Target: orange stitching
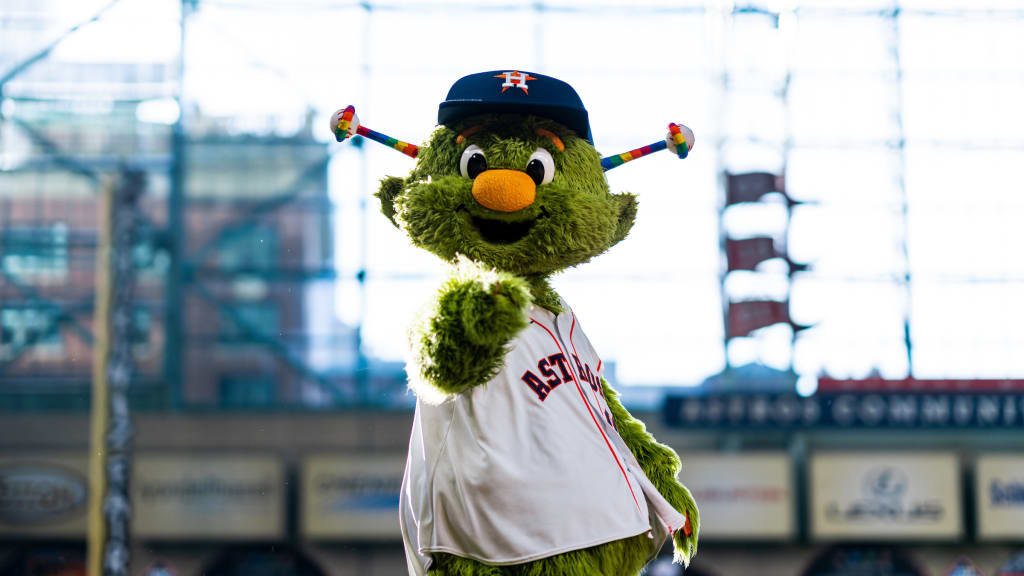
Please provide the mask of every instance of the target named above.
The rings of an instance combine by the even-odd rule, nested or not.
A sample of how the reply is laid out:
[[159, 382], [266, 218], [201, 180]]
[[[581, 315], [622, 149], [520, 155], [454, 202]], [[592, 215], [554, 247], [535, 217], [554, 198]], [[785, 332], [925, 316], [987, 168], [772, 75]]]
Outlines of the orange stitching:
[[558, 149], [560, 151], [564, 151], [564, 145], [560, 138], [550, 131], [542, 128], [535, 130], [538, 135], [546, 136], [550, 138]]
[[456, 140], [456, 144], [461, 144], [467, 137], [481, 130], [485, 126], [481, 125], [476, 125], [465, 130], [460, 134], [458, 136]]

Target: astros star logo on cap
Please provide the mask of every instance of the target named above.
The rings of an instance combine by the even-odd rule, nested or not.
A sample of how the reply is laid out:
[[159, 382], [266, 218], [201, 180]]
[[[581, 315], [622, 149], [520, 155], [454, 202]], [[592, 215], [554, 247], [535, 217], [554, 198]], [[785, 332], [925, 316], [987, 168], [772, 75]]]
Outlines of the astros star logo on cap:
[[525, 83], [529, 80], [538, 80], [536, 78], [520, 72], [517, 70], [512, 72], [507, 71], [496, 75], [493, 77], [500, 78], [504, 78], [505, 80], [503, 84], [501, 84], [502, 92], [503, 93], [509, 88], [514, 87], [518, 87], [528, 94], [528, 85]]
[[499, 68], [464, 76], [453, 84], [444, 101], [439, 104], [437, 123], [453, 128], [463, 119], [484, 114], [525, 114], [549, 119], [564, 125], [592, 144], [592, 139], [587, 111], [575, 90], [564, 81], [535, 72]]

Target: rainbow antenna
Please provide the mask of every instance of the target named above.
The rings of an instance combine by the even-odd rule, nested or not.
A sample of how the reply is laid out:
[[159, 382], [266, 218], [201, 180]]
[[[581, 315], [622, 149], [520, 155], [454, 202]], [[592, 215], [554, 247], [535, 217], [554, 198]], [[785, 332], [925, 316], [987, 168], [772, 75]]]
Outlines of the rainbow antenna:
[[665, 139], [621, 154], [602, 158], [601, 165], [605, 172], [625, 163], [661, 150], [670, 149], [677, 154], [678, 158], [685, 159], [694, 145], [695, 139], [692, 131], [686, 126], [681, 124], [669, 123], [668, 127], [669, 131]]
[[415, 145], [390, 137], [360, 124], [354, 108], [350, 105], [335, 112], [332, 116], [330, 122], [331, 129], [335, 136], [337, 141], [341, 142], [357, 134], [366, 138], [385, 145], [415, 159], [418, 154], [419, 147]]

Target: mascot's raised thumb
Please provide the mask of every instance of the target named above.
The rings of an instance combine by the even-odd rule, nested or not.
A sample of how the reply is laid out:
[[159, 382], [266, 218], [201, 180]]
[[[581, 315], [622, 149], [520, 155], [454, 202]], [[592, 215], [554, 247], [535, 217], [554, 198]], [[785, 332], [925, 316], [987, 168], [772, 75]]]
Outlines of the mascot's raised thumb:
[[473, 74], [457, 80], [438, 109], [438, 127], [424, 146], [415, 146], [361, 125], [352, 105], [340, 110], [329, 121], [338, 141], [358, 135], [396, 149], [416, 160], [408, 176], [384, 178], [377, 193], [383, 213], [416, 245], [451, 264], [449, 275], [411, 329], [407, 371], [417, 402], [398, 514], [410, 576], [536, 575], [541, 576], [630, 576], [638, 574], [671, 536], [677, 561], [686, 564], [696, 551], [699, 523], [697, 507], [689, 491], [677, 481], [681, 463], [673, 449], [657, 442], [623, 406], [605, 374], [606, 367], [569, 304], [551, 287], [550, 278], [563, 269], [585, 263], [626, 238], [638, 213], [636, 195], [610, 191], [604, 171], [663, 149], [685, 159], [695, 143], [690, 128], [670, 122], [667, 137], [627, 152], [602, 158], [594, 146], [588, 113], [576, 91], [563, 81], [534, 72], [504, 69]]

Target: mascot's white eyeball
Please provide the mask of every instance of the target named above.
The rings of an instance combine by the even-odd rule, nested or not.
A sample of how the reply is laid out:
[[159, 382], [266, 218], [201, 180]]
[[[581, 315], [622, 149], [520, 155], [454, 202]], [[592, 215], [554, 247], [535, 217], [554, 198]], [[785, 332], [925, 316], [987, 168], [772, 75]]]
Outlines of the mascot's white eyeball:
[[538, 148], [531, 156], [527, 164], [525, 171], [533, 180], [537, 186], [547, 184], [552, 181], [555, 171], [554, 161], [550, 153], [545, 148]]
[[487, 162], [483, 150], [475, 144], [470, 144], [464, 151], [460, 160], [460, 172], [463, 176], [474, 180], [479, 174], [487, 170]]

